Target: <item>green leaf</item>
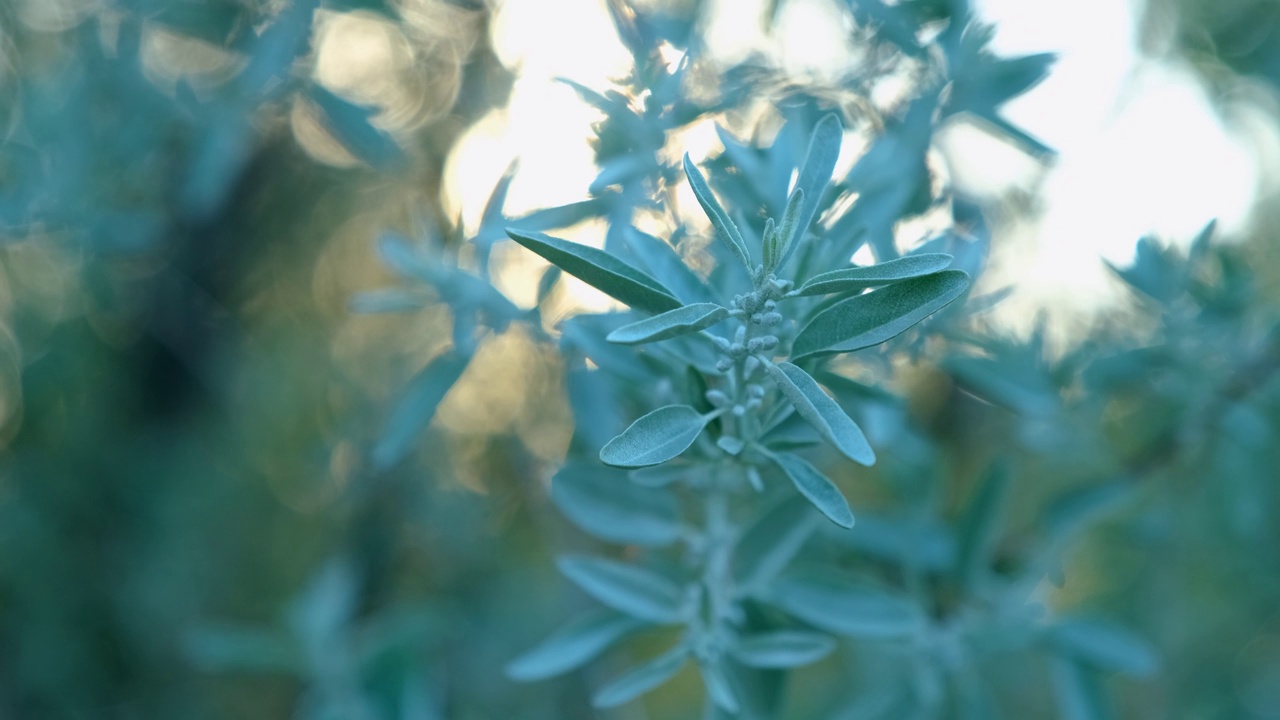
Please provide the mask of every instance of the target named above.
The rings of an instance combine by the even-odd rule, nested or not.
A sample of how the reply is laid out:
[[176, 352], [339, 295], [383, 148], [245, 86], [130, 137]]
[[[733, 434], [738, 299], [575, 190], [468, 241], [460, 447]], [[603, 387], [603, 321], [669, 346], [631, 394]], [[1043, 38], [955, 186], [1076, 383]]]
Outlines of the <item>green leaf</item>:
[[305, 662], [294, 639], [284, 632], [269, 629], [223, 624], [203, 624], [186, 633], [183, 639], [186, 653], [193, 663], [206, 672], [242, 672], [296, 674], [305, 671]]
[[997, 463], [986, 475], [969, 505], [960, 530], [956, 565], [957, 575], [963, 587], [970, 588], [974, 587], [980, 576], [990, 565], [992, 550], [999, 531], [999, 523], [1009, 483], [1009, 471], [1003, 463]]
[[680, 538], [682, 531], [676, 498], [668, 492], [640, 486], [630, 481], [624, 472], [592, 465], [577, 464], [564, 467], [553, 477], [550, 496], [557, 507], [575, 524], [598, 537], [613, 542], [646, 546], [660, 546], [672, 543]]
[[690, 406], [672, 405], [660, 408], [636, 420], [620, 435], [607, 442], [599, 454], [600, 460], [608, 465], [625, 468], [637, 468], [660, 464], [678, 456], [690, 447], [706, 425], [718, 415], [719, 411], [702, 415]]
[[657, 623], [678, 623], [683, 616], [683, 593], [675, 583], [650, 570], [611, 560], [582, 556], [561, 556], [556, 563], [563, 574], [591, 596], [608, 606], [639, 619]]
[[[823, 117], [815, 127], [808, 148], [805, 160], [797, 176], [795, 190], [803, 193], [803, 204], [793, 224], [793, 237], [797, 240], [804, 235], [815, 218], [819, 204], [832, 176], [838, 158], [843, 137], [843, 128], [838, 116], [832, 113]], [[784, 266], [800, 243], [788, 239], [788, 245], [778, 266]]]
[[1057, 657], [1052, 660], [1053, 679], [1063, 720], [1109, 720], [1111, 716], [1104, 699], [1103, 691], [1097, 678], [1077, 662], [1065, 658]]
[[719, 237], [730, 246], [749, 273], [754, 271], [749, 251], [739, 230], [716, 199], [705, 179], [686, 153], [683, 159], [683, 167], [697, 200], [712, 223]]
[[818, 526], [819, 517], [813, 510], [812, 505], [803, 498], [793, 496], [786, 501], [779, 503], [764, 514], [744, 532], [736, 547], [734, 555], [734, 575], [738, 589], [744, 594], [749, 594], [766, 586], [791, 561]]
[[619, 706], [656, 688], [671, 679], [684, 667], [689, 655], [689, 649], [684, 644], [680, 644], [662, 655], [630, 671], [601, 688], [593, 697], [593, 705], [601, 709]]
[[574, 276], [631, 307], [651, 313], [661, 313], [681, 307], [682, 303], [674, 297], [673, 293], [653, 278], [601, 250], [550, 236], [543, 233], [507, 228], [508, 235], [518, 243]]
[[708, 694], [715, 706], [731, 715], [738, 715], [741, 706], [734, 687], [725, 671], [724, 666], [717, 662], [699, 662], [699, 670]]
[[947, 269], [954, 257], [944, 253], [926, 253], [918, 255], [911, 255], [868, 266], [846, 268], [823, 273], [812, 277], [791, 294], [797, 296], [813, 296], [849, 292], [893, 283], [932, 274]]
[[855, 423], [822, 389], [813, 378], [800, 368], [788, 362], [774, 364], [766, 362], [765, 369], [778, 387], [795, 408], [800, 416], [813, 426], [821, 436], [837, 448], [848, 458], [865, 466], [875, 464], [875, 454], [861, 430]]
[[854, 526], [854, 518], [845, 498], [834, 484], [806, 460], [789, 453], [777, 453], [769, 456], [792, 481], [800, 492], [820, 511], [830, 520], [841, 527], [850, 528]]
[[601, 610], [575, 619], [554, 633], [541, 643], [511, 662], [506, 669], [506, 673], [511, 679], [525, 682], [546, 679], [574, 669], [591, 660], [624, 636], [642, 627], [643, 623], [634, 619], [608, 611]]
[[1159, 666], [1159, 660], [1155, 652], [1146, 641], [1124, 628], [1114, 624], [1092, 619], [1072, 618], [1059, 621], [1048, 632], [1048, 641], [1060, 651], [1099, 669], [1118, 672], [1138, 677], [1148, 677], [1155, 673]]
[[838, 302], [816, 315], [797, 335], [792, 348], [793, 359], [820, 355], [849, 352], [873, 346], [893, 338], [961, 296], [969, 286], [969, 276], [962, 271], [950, 270], [897, 283], [870, 293], [854, 296]]
[[697, 303], [666, 312], [616, 329], [607, 336], [607, 340], [618, 344], [633, 345], [653, 342], [697, 332], [717, 324], [729, 316], [729, 310], [713, 303]]
[[800, 213], [804, 203], [805, 195], [803, 189], [797, 188], [790, 196], [780, 225], [773, 234], [772, 240], [767, 246], [765, 262], [766, 272], [771, 272], [780, 266], [785, 258], [790, 254], [790, 250], [797, 237], [803, 234], [804, 229], [797, 227]]
[[835, 576], [828, 571], [809, 577], [784, 577], [769, 587], [764, 599], [801, 620], [819, 628], [838, 635], [865, 638], [897, 638], [909, 636], [919, 631], [924, 619], [917, 607], [906, 599]]
[[393, 410], [380, 439], [372, 453], [373, 464], [380, 470], [385, 470], [399, 462], [410, 450], [419, 433], [427, 426], [441, 401], [466, 369], [470, 358], [453, 350], [434, 359], [411, 379]]
[[732, 648], [731, 652], [738, 661], [750, 667], [761, 668], [793, 668], [816, 662], [830, 653], [835, 647], [835, 642], [829, 636], [818, 633], [803, 631], [778, 631], [753, 636], [742, 639]]

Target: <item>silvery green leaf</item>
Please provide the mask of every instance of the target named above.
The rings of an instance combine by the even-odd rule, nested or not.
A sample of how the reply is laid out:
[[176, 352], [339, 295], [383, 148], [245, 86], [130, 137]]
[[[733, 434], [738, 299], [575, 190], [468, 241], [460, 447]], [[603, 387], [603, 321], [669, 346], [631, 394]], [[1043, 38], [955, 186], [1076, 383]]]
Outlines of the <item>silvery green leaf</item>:
[[597, 692], [593, 697], [593, 705], [601, 709], [619, 706], [656, 688], [671, 679], [683, 668], [690, 654], [689, 648], [682, 643], [669, 651], [615, 679]]
[[713, 303], [697, 303], [666, 312], [616, 329], [607, 336], [607, 340], [618, 344], [633, 345], [654, 342], [697, 332], [710, 327], [722, 321], [729, 316], [729, 310]]
[[1155, 652], [1147, 642], [1128, 630], [1115, 624], [1094, 619], [1070, 618], [1061, 620], [1048, 630], [1047, 639], [1056, 649], [1080, 661], [1106, 671], [1113, 671], [1139, 677], [1146, 677], [1155, 673], [1159, 665], [1159, 660]]
[[798, 296], [808, 296], [850, 292], [932, 274], [947, 269], [954, 257], [941, 252], [906, 256], [885, 262], [867, 266], [846, 268], [823, 273], [810, 278], [793, 293]]
[[714, 294], [697, 274], [687, 265], [673, 246], [676, 241], [674, 237], [670, 243], [628, 225], [622, 229], [621, 236], [625, 245], [633, 254], [644, 270], [675, 292], [676, 296], [686, 302], [712, 302], [715, 298]]
[[799, 333], [793, 343], [792, 352], [794, 358], [849, 352], [873, 346], [893, 338], [961, 296], [969, 288], [969, 276], [961, 271], [950, 270], [897, 283], [869, 293], [851, 297], [831, 305], [811, 319]]
[[735, 689], [723, 665], [717, 662], [700, 662], [698, 667], [708, 694], [715, 706], [732, 715], [736, 715], [740, 709], [740, 703]]
[[1052, 673], [1059, 706], [1063, 720], [1110, 720], [1111, 714], [1108, 710], [1098, 678], [1074, 660], [1055, 656], [1052, 660]]
[[384, 470], [396, 464], [407, 454], [418, 434], [431, 420], [439, 404], [460, 377], [468, 365], [469, 358], [458, 352], [450, 351], [436, 358], [411, 379], [393, 410], [380, 439], [372, 453], [372, 459], [375, 466]]
[[850, 528], [854, 526], [854, 518], [846, 500], [837, 487], [811, 464], [798, 456], [786, 452], [769, 455], [770, 457], [810, 502], [830, 520], [841, 527]]
[[641, 486], [631, 482], [625, 472], [593, 465], [576, 464], [564, 467], [553, 477], [550, 496], [557, 507], [576, 525], [600, 538], [618, 543], [654, 546], [670, 544], [680, 538], [682, 531], [676, 498], [668, 492]]
[[549, 236], [539, 232], [529, 232], [508, 228], [507, 233], [513, 240], [590, 285], [632, 307], [652, 313], [659, 313], [682, 307], [680, 303], [669, 290], [652, 278], [601, 250]]
[[637, 468], [660, 464], [678, 456], [690, 447], [703, 429], [718, 413], [699, 414], [695, 408], [684, 405], [671, 405], [656, 410], [636, 420], [620, 435], [609, 441], [601, 450], [599, 456], [601, 461], [608, 465], [625, 468]]
[[764, 514], [744, 532], [736, 547], [734, 555], [734, 576], [737, 580], [737, 586], [742, 593], [749, 594], [767, 585], [793, 558], [818, 526], [820, 519], [809, 502], [802, 498], [793, 496], [783, 502], [779, 503]]
[[[802, 237], [814, 220], [819, 204], [832, 176], [838, 158], [843, 137], [843, 128], [838, 116], [832, 113], [823, 117], [814, 128], [806, 156], [796, 180], [795, 189], [803, 193], [803, 204], [793, 223], [792, 236], [797, 240]], [[787, 263], [799, 243], [784, 237], [789, 245], [782, 254], [779, 267]]]
[[[789, 199], [781, 222], [772, 235], [771, 242], [766, 244], [766, 255], [764, 263], [767, 272], [771, 272], [780, 266], [785, 258], [789, 256], [793, 243], [797, 240], [797, 236], [803, 236], [804, 229], [798, 227], [799, 217], [804, 205], [805, 194], [803, 189], [797, 187], [792, 193]], [[766, 235], [770, 234], [767, 226]]]
[[813, 378], [800, 368], [788, 362], [766, 364], [765, 369], [778, 387], [795, 408], [799, 415], [813, 426], [821, 436], [837, 448], [848, 458], [865, 466], [874, 465], [875, 455], [860, 428], [822, 389]]
[[506, 668], [506, 673], [511, 679], [519, 681], [534, 681], [549, 678], [574, 669], [591, 660], [624, 636], [644, 626], [644, 622], [610, 611], [601, 610], [575, 619], [554, 633], [538, 645], [514, 660]]
[[671, 623], [680, 621], [683, 613], [683, 593], [675, 583], [650, 570], [611, 560], [582, 556], [561, 556], [556, 563], [562, 573], [591, 596], [608, 606], [639, 619], [657, 623]]
[[716, 199], [705, 179], [686, 153], [683, 159], [683, 167], [697, 200], [712, 223], [719, 237], [729, 245], [744, 267], [750, 272], [754, 270], [749, 251], [737, 227]]
[[917, 632], [924, 622], [924, 617], [916, 606], [906, 599], [838, 577], [828, 571], [808, 577], [783, 577], [769, 586], [764, 596], [765, 600], [809, 624], [837, 635], [866, 638], [896, 638], [910, 636]]
[[778, 631], [741, 638], [732, 648], [731, 652], [735, 659], [744, 665], [757, 668], [793, 668], [813, 663], [829, 654], [835, 647], [835, 642], [831, 637], [819, 633], [804, 631]]
[[1008, 467], [998, 462], [985, 476], [969, 505], [959, 532], [959, 544], [956, 562], [957, 575], [964, 587], [972, 588], [991, 563], [991, 555], [999, 530], [1000, 518], [1007, 494], [1009, 482]]

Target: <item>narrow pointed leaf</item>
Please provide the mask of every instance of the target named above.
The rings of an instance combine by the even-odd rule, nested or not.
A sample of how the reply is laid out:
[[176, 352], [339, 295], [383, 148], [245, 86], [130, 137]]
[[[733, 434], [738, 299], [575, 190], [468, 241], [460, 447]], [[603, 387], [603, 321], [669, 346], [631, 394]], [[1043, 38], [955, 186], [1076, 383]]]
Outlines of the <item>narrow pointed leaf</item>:
[[788, 453], [771, 454], [771, 458], [792, 481], [800, 492], [821, 512], [834, 523], [846, 529], [854, 526], [854, 518], [846, 500], [837, 487], [811, 464], [798, 456]]
[[608, 442], [601, 450], [599, 456], [601, 461], [608, 465], [625, 468], [637, 468], [660, 464], [678, 456], [690, 447], [706, 425], [715, 417], [715, 413], [704, 415], [692, 407], [683, 405], [673, 405], [660, 408], [638, 419], [621, 434]]
[[1052, 660], [1053, 678], [1060, 711], [1060, 717], [1064, 720], [1110, 720], [1111, 716], [1104, 699], [1102, 687], [1097, 678], [1079, 663], [1073, 660], [1057, 657]]
[[850, 292], [893, 283], [942, 271], [951, 264], [953, 256], [943, 253], [927, 253], [916, 255], [909, 255], [882, 263], [867, 266], [846, 268], [815, 275], [793, 293], [798, 296], [810, 296]]
[[460, 353], [451, 351], [434, 359], [409, 382], [392, 412], [381, 437], [372, 454], [373, 464], [380, 469], [387, 469], [399, 462], [410, 450], [419, 433], [427, 426], [440, 403], [468, 366], [469, 358]]
[[848, 458], [865, 466], [875, 464], [875, 454], [861, 430], [839, 405], [826, 394], [812, 377], [798, 367], [788, 362], [765, 365], [768, 374], [801, 416], [815, 428], [821, 436], [837, 448]]
[[740, 704], [737, 693], [726, 672], [724, 666], [718, 663], [699, 663], [699, 670], [708, 694], [715, 706], [731, 715], [736, 715], [740, 710]]
[[644, 623], [635, 619], [609, 611], [602, 610], [581, 617], [569, 623], [538, 645], [511, 662], [506, 669], [506, 673], [511, 679], [519, 681], [536, 681], [552, 677], [574, 669], [591, 660], [624, 636], [642, 627]]
[[1009, 482], [1007, 467], [998, 463], [985, 476], [969, 506], [960, 530], [957, 558], [957, 575], [964, 587], [972, 589], [982, 573], [990, 564], [992, 551], [999, 529], [1000, 518]]
[[682, 616], [683, 593], [676, 584], [651, 570], [611, 560], [582, 556], [563, 556], [558, 558], [557, 565], [563, 574], [588, 594], [608, 606], [639, 619], [657, 623], [678, 622]]
[[770, 587], [765, 597], [767, 601], [809, 624], [837, 635], [865, 638], [891, 638], [908, 636], [917, 632], [925, 620], [918, 608], [905, 598], [900, 598], [881, 590], [861, 586], [848, 580], [831, 577], [829, 571], [812, 577], [783, 577]]
[[854, 296], [838, 302], [819, 313], [799, 332], [792, 346], [792, 358], [850, 352], [882, 343], [898, 335], [961, 296], [969, 286], [969, 276], [961, 271], [950, 270], [897, 283], [870, 293]]
[[745, 531], [735, 550], [734, 557], [734, 575], [737, 580], [737, 586], [742, 593], [749, 594], [765, 586], [784, 569], [812, 534], [821, 520], [811, 505], [803, 498], [793, 496], [771, 509]]
[[[806, 232], [816, 216], [819, 203], [830, 181], [838, 158], [843, 137], [843, 127], [838, 116], [833, 113], [822, 118], [815, 127], [808, 148], [805, 160], [797, 177], [795, 189], [803, 192], [803, 203], [794, 223], [793, 235], [797, 241]], [[799, 243], [791, 241], [780, 262], [779, 268], [787, 263]]]
[[739, 662], [750, 667], [761, 668], [792, 668], [806, 665], [821, 659], [830, 653], [835, 647], [835, 642], [831, 637], [819, 633], [803, 631], [778, 631], [749, 637], [740, 640], [731, 652]]
[[631, 307], [651, 313], [661, 313], [681, 307], [680, 301], [675, 298], [673, 293], [651, 277], [601, 250], [539, 233], [508, 228], [507, 233], [514, 240], [574, 276]]
[[713, 303], [697, 303], [666, 312], [616, 329], [607, 336], [607, 340], [618, 344], [633, 345], [654, 342], [697, 332], [717, 324], [729, 316], [729, 310]]
[[781, 266], [783, 259], [789, 256], [791, 248], [798, 237], [803, 235], [804, 228], [799, 227], [800, 215], [803, 211], [805, 200], [805, 191], [798, 187], [791, 194], [780, 225], [777, 230], [775, 244], [775, 256], [769, 262], [768, 267], [771, 271]]
[[1048, 639], [1060, 651], [1099, 669], [1118, 672], [1138, 677], [1146, 677], [1155, 673], [1159, 665], [1159, 660], [1155, 652], [1147, 642], [1125, 628], [1103, 621], [1078, 618], [1061, 620], [1049, 630]]
[[739, 230], [714, 196], [704, 177], [686, 153], [683, 160], [684, 169], [697, 200], [712, 223], [719, 237], [728, 244], [749, 273], [754, 270], [748, 249]]
[[568, 465], [553, 476], [550, 496], [554, 503], [572, 522], [588, 532], [608, 541], [646, 546], [660, 546], [672, 543], [680, 538], [682, 531], [676, 498], [668, 491], [640, 486], [630, 481], [625, 472], [593, 465]]
[[601, 709], [619, 706], [648, 692], [667, 682], [681, 670], [687, 661], [689, 654], [688, 648], [682, 644], [654, 659], [630, 671], [601, 688], [593, 697], [593, 705]]

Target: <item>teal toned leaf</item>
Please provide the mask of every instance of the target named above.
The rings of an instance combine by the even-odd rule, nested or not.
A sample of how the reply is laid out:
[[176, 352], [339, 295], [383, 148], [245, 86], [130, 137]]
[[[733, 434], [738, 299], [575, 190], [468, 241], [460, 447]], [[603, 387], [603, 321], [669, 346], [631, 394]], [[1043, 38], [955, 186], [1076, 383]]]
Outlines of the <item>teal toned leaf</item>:
[[821, 436], [842, 452], [846, 457], [867, 467], [875, 463], [875, 454], [859, 427], [822, 389], [813, 378], [800, 368], [790, 363], [783, 362], [776, 364], [766, 364], [765, 368], [778, 387], [795, 408], [799, 415], [813, 426]]
[[736, 715], [740, 709], [740, 703], [733, 685], [725, 671], [724, 666], [719, 663], [713, 663], [701, 662], [698, 667], [708, 694], [715, 706], [732, 715]]
[[1124, 628], [1112, 623], [1089, 619], [1074, 618], [1061, 620], [1048, 631], [1048, 641], [1060, 651], [1102, 670], [1113, 671], [1139, 677], [1146, 677], [1155, 673], [1159, 665], [1159, 660], [1155, 652], [1146, 641]]
[[591, 660], [624, 636], [642, 627], [643, 622], [609, 611], [598, 611], [576, 619], [554, 633], [541, 643], [510, 663], [505, 672], [511, 679], [521, 681], [534, 681], [549, 678], [574, 669]]
[[683, 166], [697, 200], [712, 223], [719, 237], [730, 246], [749, 273], [754, 270], [748, 250], [740, 232], [713, 194], [705, 179], [686, 153], [683, 160]]
[[739, 590], [748, 594], [767, 585], [789, 563], [818, 526], [820, 519], [811, 506], [804, 498], [793, 497], [773, 507], [743, 533], [734, 554], [734, 573]]
[[638, 419], [621, 434], [608, 442], [601, 450], [599, 456], [601, 461], [608, 465], [625, 468], [639, 468], [662, 463], [675, 458], [689, 448], [706, 425], [715, 417], [717, 413], [700, 414], [693, 407], [682, 405], [673, 405], [660, 408]]
[[636, 698], [668, 681], [680, 671], [688, 660], [689, 650], [685, 645], [681, 644], [664, 654], [630, 671], [599, 690], [593, 697], [593, 705], [600, 709], [615, 707]]
[[414, 377], [403, 391], [372, 454], [373, 464], [380, 469], [387, 469], [399, 462], [408, 452], [419, 433], [429, 423], [441, 401], [466, 369], [469, 358], [462, 354], [450, 351], [436, 358]]
[[417, 311], [427, 306], [431, 301], [424, 293], [399, 289], [387, 289], [360, 293], [354, 297], [349, 306], [351, 312], [361, 314], [396, 313]]
[[799, 244], [799, 240], [812, 224], [823, 195], [830, 181], [838, 158], [843, 137], [843, 127], [838, 116], [833, 113], [825, 116], [815, 126], [804, 162], [797, 177], [795, 190], [803, 193], [803, 204], [793, 224], [793, 238], [783, 253], [779, 266], [785, 265]]
[[242, 672], [295, 674], [303, 671], [305, 667], [304, 659], [294, 641], [288, 634], [269, 629], [223, 624], [204, 624], [193, 629], [184, 636], [185, 650], [191, 661], [204, 671], [211, 672], [238, 671]]
[[870, 293], [854, 296], [838, 302], [819, 313], [800, 331], [793, 344], [792, 353], [795, 358], [849, 352], [873, 346], [893, 338], [961, 296], [969, 288], [969, 276], [961, 271], [950, 270], [897, 283]]
[[911, 255], [868, 266], [846, 268], [823, 273], [810, 278], [793, 293], [798, 296], [808, 296], [850, 292], [932, 274], [947, 269], [954, 257], [944, 253], [927, 253], [918, 255]]
[[378, 109], [355, 104], [314, 83], [308, 89], [308, 94], [320, 112], [320, 121], [339, 143], [353, 155], [377, 169], [389, 169], [404, 162], [404, 152], [391, 136], [373, 123], [372, 118]]
[[651, 313], [661, 313], [681, 307], [680, 301], [675, 298], [672, 292], [652, 278], [601, 250], [549, 236], [539, 232], [528, 232], [508, 227], [508, 235], [514, 240], [574, 276], [631, 307]]
[[729, 316], [729, 310], [713, 303], [697, 303], [666, 312], [616, 329], [607, 336], [607, 340], [618, 344], [633, 345], [658, 341], [700, 331], [720, 322]]
[[1107, 708], [1098, 678], [1077, 662], [1065, 658], [1057, 657], [1052, 660], [1053, 678], [1060, 710], [1060, 716], [1065, 720], [1110, 720], [1111, 715]]
[[675, 583], [650, 570], [611, 560], [581, 556], [561, 556], [556, 563], [563, 574], [587, 593], [606, 605], [639, 619], [660, 623], [678, 622], [682, 616], [683, 593]]
[[831, 521], [844, 528], [851, 528], [854, 524], [854, 518], [846, 500], [837, 487], [819, 471], [804, 459], [789, 453], [776, 453], [770, 457], [792, 481], [800, 492]]
[[1008, 468], [999, 462], [986, 475], [970, 503], [959, 532], [959, 546], [957, 556], [957, 574], [964, 587], [974, 587], [980, 576], [990, 565], [992, 552], [999, 530], [1000, 517], [1007, 493], [1009, 478]]
[[[790, 196], [781, 223], [765, 246], [766, 250], [764, 264], [767, 272], [771, 272], [780, 266], [784, 258], [790, 254], [790, 250], [798, 235], [803, 235], [804, 229], [798, 227], [798, 219], [805, 201], [805, 192], [798, 187]], [[766, 227], [766, 236], [772, 235]]]
[[784, 577], [769, 587], [764, 599], [801, 620], [826, 631], [843, 636], [869, 638], [892, 638], [909, 636], [918, 631], [924, 619], [917, 607], [909, 601], [878, 589], [863, 586], [843, 578], [833, 577], [828, 571], [814, 576], [800, 578]]
[[550, 496], [557, 507], [576, 525], [598, 537], [614, 542], [647, 546], [667, 545], [679, 539], [682, 531], [676, 498], [668, 492], [638, 485], [630, 481], [625, 472], [593, 465], [578, 464], [566, 466], [553, 477]]
[[739, 641], [731, 651], [735, 659], [747, 666], [759, 668], [793, 668], [816, 662], [830, 653], [835, 647], [835, 641], [828, 636], [818, 633], [804, 631], [779, 631], [747, 637]]

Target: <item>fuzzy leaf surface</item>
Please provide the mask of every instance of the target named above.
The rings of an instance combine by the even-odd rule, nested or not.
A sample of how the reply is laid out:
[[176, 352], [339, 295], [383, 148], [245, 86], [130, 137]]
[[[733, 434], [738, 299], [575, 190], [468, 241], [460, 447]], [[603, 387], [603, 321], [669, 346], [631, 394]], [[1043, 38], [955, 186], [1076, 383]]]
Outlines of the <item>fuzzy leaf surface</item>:
[[792, 403], [799, 415], [814, 427], [820, 435], [851, 460], [867, 467], [875, 463], [875, 455], [862, 431], [837, 403], [828, 396], [811, 376], [797, 366], [787, 362], [765, 364], [765, 368], [785, 397]]
[[669, 289], [648, 275], [599, 249], [549, 236], [543, 233], [508, 228], [507, 233], [513, 240], [574, 276], [631, 307], [651, 313], [660, 313], [679, 308], [682, 304]]
[[850, 528], [854, 526], [854, 518], [846, 500], [838, 488], [809, 462], [791, 453], [777, 453], [770, 457], [811, 503], [830, 520], [841, 527]]
[[639, 619], [657, 623], [678, 622], [682, 616], [683, 595], [680, 588], [670, 580], [648, 569], [607, 559], [582, 556], [561, 556], [556, 562], [562, 573], [584, 591], [605, 605]]
[[618, 344], [633, 345], [654, 342], [697, 332], [717, 324], [729, 316], [729, 310], [713, 303], [696, 303], [660, 314], [616, 329], [607, 335], [607, 340]]
[[885, 285], [931, 274], [944, 270], [951, 264], [953, 256], [943, 253], [926, 253], [917, 255], [911, 255], [868, 266], [846, 268], [822, 273], [807, 280], [794, 294], [798, 296], [810, 296], [850, 292]]
[[714, 414], [702, 415], [692, 407], [684, 405], [670, 405], [653, 411], [635, 421], [620, 435], [606, 443], [599, 455], [601, 461], [608, 465], [625, 468], [637, 468], [660, 464], [678, 456], [690, 447]]

